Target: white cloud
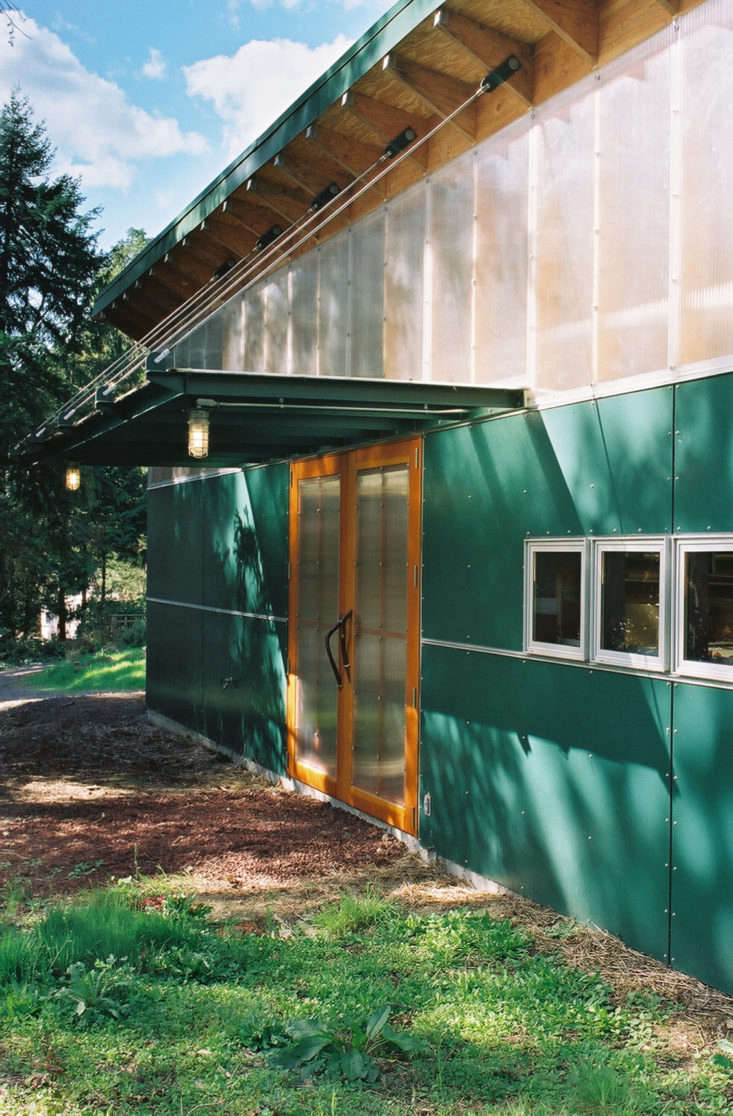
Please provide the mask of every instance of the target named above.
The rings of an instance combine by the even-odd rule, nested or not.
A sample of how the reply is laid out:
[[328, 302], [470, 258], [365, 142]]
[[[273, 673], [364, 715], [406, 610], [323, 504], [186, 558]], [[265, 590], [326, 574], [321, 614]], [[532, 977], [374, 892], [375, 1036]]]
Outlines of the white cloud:
[[51, 140], [57, 150], [57, 166], [81, 177], [84, 188], [106, 187], [127, 189], [134, 179], [137, 161], [183, 154], [200, 155], [208, 149], [205, 138], [198, 132], [183, 132], [174, 118], [156, 116], [132, 104], [119, 86], [87, 70], [56, 34], [28, 19], [24, 25], [29, 38], [17, 37], [13, 47], [8, 46], [4, 36], [0, 36], [0, 98], [4, 104], [15, 87], [29, 98], [36, 120], [44, 120]]
[[270, 124], [348, 48], [349, 40], [341, 35], [332, 41], [312, 48], [303, 43], [282, 39], [268, 41], [252, 40], [240, 47], [233, 56], [219, 55], [184, 68], [188, 94], [208, 100], [224, 124], [224, 141], [231, 158], [239, 153]]
[[154, 80], [162, 79], [166, 75], [167, 64], [162, 55], [161, 51], [156, 48], [150, 48], [148, 58], [142, 68], [143, 75]]

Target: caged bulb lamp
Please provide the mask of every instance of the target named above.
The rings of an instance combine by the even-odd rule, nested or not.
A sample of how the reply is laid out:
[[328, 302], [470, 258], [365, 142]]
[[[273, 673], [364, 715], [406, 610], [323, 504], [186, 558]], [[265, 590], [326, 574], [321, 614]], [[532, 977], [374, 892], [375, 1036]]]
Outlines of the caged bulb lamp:
[[69, 464], [66, 469], [65, 478], [65, 486], [68, 491], [77, 491], [80, 487], [80, 469], [78, 465], [74, 464]]
[[202, 459], [208, 457], [209, 447], [209, 411], [203, 408], [197, 407], [190, 410], [188, 420], [188, 456], [198, 459]]

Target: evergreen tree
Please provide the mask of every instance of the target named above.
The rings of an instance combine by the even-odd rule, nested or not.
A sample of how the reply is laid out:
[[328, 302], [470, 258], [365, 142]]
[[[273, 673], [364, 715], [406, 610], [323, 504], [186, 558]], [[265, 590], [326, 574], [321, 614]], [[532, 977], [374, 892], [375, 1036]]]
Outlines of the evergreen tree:
[[90, 228], [95, 212], [82, 213], [83, 198], [78, 183], [66, 174], [54, 179], [50, 175], [53, 151], [44, 126], [33, 122], [30, 104], [15, 92], [0, 113], [0, 389], [3, 401], [0, 417], [0, 633], [12, 636], [34, 630], [42, 598], [80, 588], [79, 584], [62, 585], [67, 578], [78, 583], [84, 567], [69, 528], [70, 505], [59, 464], [28, 469], [9, 463], [12, 447], [73, 391], [64, 356], [79, 343], [83, 321], [89, 312], [96, 277], [103, 259]]

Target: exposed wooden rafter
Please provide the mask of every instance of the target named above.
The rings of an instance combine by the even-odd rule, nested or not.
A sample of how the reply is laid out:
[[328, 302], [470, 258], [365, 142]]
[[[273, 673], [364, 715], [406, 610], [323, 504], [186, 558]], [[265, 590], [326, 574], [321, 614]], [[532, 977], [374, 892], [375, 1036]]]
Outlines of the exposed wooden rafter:
[[208, 269], [192, 261], [177, 247], [165, 255], [160, 264], [156, 265], [157, 273], [161, 271], [161, 266], [174, 283], [181, 287], [186, 295], [192, 293], [199, 288], [208, 276]]
[[180, 296], [176, 297], [152, 277], [144, 277], [133, 286], [131, 296], [136, 300], [143, 300], [150, 310], [154, 312], [156, 318], [161, 319], [167, 316], [180, 302]]
[[489, 29], [459, 13], [442, 8], [434, 15], [433, 26], [435, 30], [457, 44], [472, 58], [489, 71], [513, 54], [521, 60], [522, 67], [507, 84], [507, 88], [527, 106], [533, 104], [534, 88], [534, 65], [533, 48], [499, 32]]
[[306, 130], [305, 137], [321, 154], [336, 163], [343, 171], [356, 178], [376, 161], [382, 153], [381, 146], [367, 144], [319, 125], [312, 125]]
[[[271, 223], [289, 224], [300, 218], [309, 207], [312, 196], [298, 187], [293, 188], [272, 181], [259, 174], [255, 178], [248, 180], [246, 188], [247, 204], [269, 212]], [[238, 202], [234, 209], [235, 215], [242, 203]]]
[[546, 20], [548, 27], [592, 64], [597, 61], [599, 44], [599, 7], [596, 0], [520, 0], [524, 5], [540, 15]]
[[218, 211], [207, 219], [207, 225], [213, 238], [220, 244], [234, 257], [242, 257], [247, 255], [251, 250], [257, 238], [255, 232], [243, 226], [231, 217]]
[[[367, 127], [379, 138], [380, 143], [384, 145], [407, 128], [411, 127], [417, 132], [418, 138], [437, 122], [434, 114], [418, 117], [399, 108], [352, 89], [340, 99], [341, 108]], [[423, 170], [426, 165], [426, 155], [422, 147], [410, 152], [410, 159], [418, 162]]]
[[308, 193], [310, 201], [326, 187], [331, 179], [335, 180], [341, 189], [348, 183], [348, 176], [342, 172], [337, 175], [324, 175], [319, 166], [307, 165], [301, 160], [296, 160], [290, 153], [286, 155], [281, 153], [274, 158], [272, 166], [285, 177]]
[[680, 0], [656, 0], [657, 4], [663, 8], [670, 16], [674, 16], [678, 14], [680, 10]]
[[[382, 64], [383, 71], [410, 90], [431, 112], [444, 119], [450, 115], [470, 98], [476, 89], [446, 74], [427, 68], [406, 58], [390, 54], [385, 57]], [[472, 144], [476, 137], [476, 109], [474, 103], [452, 119], [451, 125], [461, 132]]]

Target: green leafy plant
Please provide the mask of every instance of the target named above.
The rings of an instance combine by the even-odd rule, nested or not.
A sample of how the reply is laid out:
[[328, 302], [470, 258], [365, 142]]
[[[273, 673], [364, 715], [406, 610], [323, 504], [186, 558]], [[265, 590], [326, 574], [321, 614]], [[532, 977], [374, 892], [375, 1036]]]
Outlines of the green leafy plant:
[[71, 1005], [74, 1017], [87, 1023], [97, 1022], [108, 1015], [117, 1020], [128, 1013], [129, 1007], [126, 1001], [131, 983], [132, 971], [125, 963], [126, 959], [118, 959], [111, 954], [106, 960], [97, 960], [89, 968], [81, 962], [75, 962], [69, 965], [66, 971], [67, 983], [54, 994], [56, 998]]
[[67, 879], [71, 880], [74, 879], [85, 878], [91, 875], [104, 865], [104, 859], [99, 859], [94, 861], [83, 861], [76, 864], [67, 874]]
[[733, 1042], [722, 1039], [717, 1042], [718, 1052], [712, 1057], [712, 1061], [716, 1066], [733, 1073]]
[[285, 1027], [286, 1034], [293, 1041], [270, 1056], [270, 1064], [285, 1069], [292, 1069], [311, 1063], [316, 1068], [339, 1073], [349, 1081], [365, 1080], [373, 1083], [379, 1077], [380, 1069], [375, 1057], [379, 1053], [389, 1052], [411, 1055], [428, 1050], [427, 1043], [415, 1036], [393, 1029], [388, 1022], [392, 1009], [390, 1005], [383, 1005], [372, 1012], [363, 1026], [356, 1026], [345, 1036], [335, 1033], [318, 1020], [295, 1020]]

